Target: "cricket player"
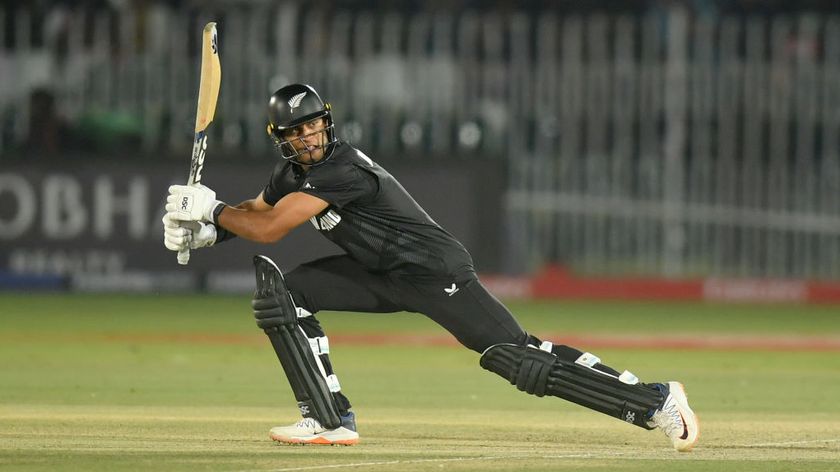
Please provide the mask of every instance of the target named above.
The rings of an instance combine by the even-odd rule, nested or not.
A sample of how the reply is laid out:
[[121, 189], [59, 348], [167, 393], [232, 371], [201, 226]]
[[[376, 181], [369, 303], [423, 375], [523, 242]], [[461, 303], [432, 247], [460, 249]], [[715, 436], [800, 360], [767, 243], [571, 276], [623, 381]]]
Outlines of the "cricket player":
[[269, 99], [267, 131], [282, 156], [259, 195], [233, 207], [217, 200], [215, 192], [206, 186], [170, 186], [164, 219], [166, 248], [175, 251], [208, 247], [236, 236], [263, 243], [277, 242], [298, 226], [310, 221], [321, 234], [342, 248], [346, 254], [313, 260], [283, 274], [269, 258], [256, 256], [257, 288], [252, 306], [258, 325], [266, 333], [287, 376], [304, 419], [294, 424], [270, 429], [270, 438], [281, 443], [354, 444], [359, 441], [354, 414], [329, 361], [329, 342], [315, 315], [321, 310], [386, 313], [403, 311], [423, 313], [452, 334], [462, 345], [480, 354], [480, 366], [501, 376], [521, 390], [538, 396], [553, 395], [646, 429], [661, 429], [678, 451], [689, 451], [698, 440], [698, 421], [679, 382], [643, 383], [629, 371], [620, 372], [603, 364], [597, 356], [565, 345], [556, 345], [527, 333], [504, 305], [486, 290], [475, 273], [471, 256], [460, 242], [434, 221], [383, 167], [337, 136], [329, 107], [312, 87], [296, 83], [277, 90]]

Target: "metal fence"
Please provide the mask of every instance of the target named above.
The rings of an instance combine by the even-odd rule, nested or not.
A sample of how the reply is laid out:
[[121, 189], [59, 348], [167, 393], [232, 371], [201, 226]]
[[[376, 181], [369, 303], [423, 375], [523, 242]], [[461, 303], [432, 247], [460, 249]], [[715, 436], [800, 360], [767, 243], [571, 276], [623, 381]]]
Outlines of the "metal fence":
[[[255, 156], [268, 151], [263, 110], [268, 93], [290, 81], [313, 82], [333, 103], [341, 134], [377, 156], [390, 155], [421, 159], [424, 153], [474, 159], [504, 159], [510, 172], [506, 198], [509, 270], [530, 270], [552, 260], [585, 272], [680, 276], [693, 275], [840, 278], [840, 18], [809, 13], [728, 17], [693, 14], [679, 6], [636, 15], [478, 12], [413, 13], [308, 9], [293, 3], [231, 6], [216, 12], [175, 11], [153, 5], [142, 11], [101, 12], [60, 10], [43, 13], [39, 24], [26, 9], [0, 15], [15, 14], [13, 41], [0, 48], [0, 117], [4, 117], [3, 150], [29, 134], [27, 92], [35, 85], [50, 85], [64, 114], [73, 120], [93, 109], [115, 110], [135, 116], [142, 127], [140, 144], [147, 152], [189, 148], [198, 72], [198, 38], [201, 25], [212, 18], [219, 21], [223, 79], [219, 106], [211, 137], [217, 145]], [[37, 31], [20, 25], [41, 24]]]
[[681, 276], [693, 274], [753, 276], [836, 278], [840, 275], [840, 161], [838, 157], [840, 105], [840, 18], [810, 15], [734, 18], [692, 17], [677, 8], [661, 18], [547, 18], [538, 24], [537, 61], [518, 67], [530, 72], [535, 116], [542, 122], [515, 147], [532, 152], [523, 159], [510, 152], [512, 178], [508, 198], [515, 247], [528, 248], [516, 257], [534, 263], [550, 257], [584, 270]]

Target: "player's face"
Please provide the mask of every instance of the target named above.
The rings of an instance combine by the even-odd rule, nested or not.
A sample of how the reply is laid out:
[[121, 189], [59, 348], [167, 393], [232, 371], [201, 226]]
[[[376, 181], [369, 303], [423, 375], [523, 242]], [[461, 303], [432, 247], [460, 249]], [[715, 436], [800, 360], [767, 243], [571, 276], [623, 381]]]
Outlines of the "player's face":
[[298, 154], [296, 159], [304, 164], [309, 163], [315, 163], [321, 160], [324, 156], [324, 147], [327, 141], [327, 137], [324, 131], [326, 127], [326, 120], [323, 118], [318, 118], [286, 131], [283, 136], [295, 149]]

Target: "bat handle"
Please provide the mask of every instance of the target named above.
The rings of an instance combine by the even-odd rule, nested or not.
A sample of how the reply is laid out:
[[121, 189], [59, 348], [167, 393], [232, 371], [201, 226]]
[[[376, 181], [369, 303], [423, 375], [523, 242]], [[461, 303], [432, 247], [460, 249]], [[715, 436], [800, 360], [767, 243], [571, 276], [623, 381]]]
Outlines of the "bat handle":
[[190, 250], [188, 249], [184, 249], [180, 251], [179, 251], [177, 255], [177, 259], [179, 264], [182, 265], [187, 265], [189, 261], [190, 257]]

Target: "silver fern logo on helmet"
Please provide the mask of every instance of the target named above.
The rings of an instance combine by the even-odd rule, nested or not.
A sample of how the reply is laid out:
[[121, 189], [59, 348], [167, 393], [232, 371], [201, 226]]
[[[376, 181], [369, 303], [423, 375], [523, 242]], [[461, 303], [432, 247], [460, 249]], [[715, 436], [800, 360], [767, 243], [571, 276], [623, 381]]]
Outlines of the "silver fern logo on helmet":
[[288, 102], [289, 106], [290, 106], [290, 110], [292, 110], [300, 106], [302, 99], [306, 96], [307, 92], [303, 92], [293, 96]]

